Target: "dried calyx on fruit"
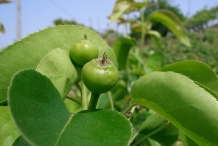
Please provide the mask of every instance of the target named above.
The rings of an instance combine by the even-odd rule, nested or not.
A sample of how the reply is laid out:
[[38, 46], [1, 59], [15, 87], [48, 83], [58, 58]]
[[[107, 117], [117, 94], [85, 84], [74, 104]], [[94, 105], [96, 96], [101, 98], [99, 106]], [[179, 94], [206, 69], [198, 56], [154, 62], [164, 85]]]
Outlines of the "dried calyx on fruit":
[[79, 66], [83, 66], [86, 63], [93, 59], [98, 57], [98, 49], [97, 47], [92, 41], [88, 40], [87, 36], [85, 35], [84, 34], [84, 38], [76, 41], [73, 43], [70, 49], [70, 57], [75, 64]]
[[99, 94], [104, 93], [108, 91], [113, 88], [116, 84], [119, 76], [118, 71], [116, 67], [111, 60], [108, 59], [105, 52], [102, 57], [95, 59], [93, 59], [89, 62], [85, 64], [82, 70], [82, 80], [87, 88], [92, 92], [95, 93]]

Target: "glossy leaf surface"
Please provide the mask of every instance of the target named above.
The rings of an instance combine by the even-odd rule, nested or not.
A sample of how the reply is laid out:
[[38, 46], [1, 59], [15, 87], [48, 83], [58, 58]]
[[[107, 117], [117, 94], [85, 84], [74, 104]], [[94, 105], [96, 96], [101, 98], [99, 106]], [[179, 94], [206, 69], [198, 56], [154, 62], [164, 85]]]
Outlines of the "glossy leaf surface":
[[188, 46], [190, 46], [190, 43], [185, 29], [182, 23], [171, 11], [167, 10], [156, 10], [158, 11], [154, 11], [149, 17], [149, 20], [152, 22], [158, 22], [162, 24], [172, 31], [178, 38], [181, 42]]
[[67, 109], [59, 93], [50, 80], [45, 76], [39, 73], [34, 70], [24, 70], [15, 75], [12, 81], [9, 91], [9, 102], [11, 113], [19, 130], [21, 131], [23, 137], [26, 141], [32, 145], [69, 145], [75, 146], [94, 145], [99, 146], [104, 145], [108, 146], [113, 145], [117, 145], [124, 146], [128, 145], [129, 140], [132, 135], [132, 128], [129, 121], [123, 116], [118, 113], [118, 112], [110, 110], [103, 110], [83, 111], [75, 114], [71, 114]]
[[36, 68], [39, 63], [48, 53], [57, 48], [60, 48], [68, 52], [73, 42], [82, 38], [86, 34], [89, 39], [98, 47], [99, 51], [99, 57], [106, 51], [107, 53], [107, 57], [114, 62], [117, 67], [117, 63], [115, 55], [113, 51], [99, 35], [94, 31], [87, 28], [81, 26], [71, 25], [63, 25], [61, 26], [57, 26], [46, 29], [33, 34], [9, 46], [5, 49], [0, 52], [0, 63], [1, 61], [0, 68], [1, 72], [0, 77], [1, 82], [0, 83], [0, 103], [6, 101], [7, 92], [7, 88], [13, 75], [17, 72], [23, 69], [30, 68]]
[[218, 112], [218, 103], [216, 99], [212, 95], [202, 88], [195, 84], [192, 80], [185, 76], [177, 73], [171, 72], [153, 72], [142, 77], [133, 84], [131, 92], [131, 96], [134, 102], [141, 104], [148, 107], [152, 109], [161, 115], [168, 120], [174, 125], [178, 128], [182, 130], [185, 134], [192, 138], [197, 144], [202, 145], [217, 145], [218, 141], [217, 134], [218, 136], [218, 118], [216, 113]]

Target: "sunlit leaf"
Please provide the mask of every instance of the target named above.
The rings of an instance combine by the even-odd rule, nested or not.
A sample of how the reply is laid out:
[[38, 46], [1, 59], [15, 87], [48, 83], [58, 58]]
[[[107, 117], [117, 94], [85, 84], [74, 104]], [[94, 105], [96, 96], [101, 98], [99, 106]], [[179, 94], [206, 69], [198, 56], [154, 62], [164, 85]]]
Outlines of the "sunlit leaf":
[[183, 75], [177, 73], [171, 72], [152, 72], [154, 73], [147, 74], [142, 77], [133, 84], [131, 92], [131, 96], [134, 102], [143, 105], [152, 109], [161, 115], [182, 131], [192, 139], [199, 145], [207, 145], [213, 146], [217, 145], [218, 141], [217, 134], [218, 136], [218, 118], [217, 114], [218, 110], [218, 103], [216, 99], [209, 93], [205, 90], [194, 83], [194, 81]]
[[142, 8], [148, 4], [148, 1], [146, 0], [147, 1], [140, 2], [136, 2], [132, 3], [131, 7], [128, 9], [128, 13], [129, 12], [137, 11]]
[[[0, 103], [6, 101], [7, 93], [7, 89], [9, 85], [11, 79], [14, 74], [19, 71], [23, 69], [29, 68], [33, 68], [35, 69], [40, 62], [48, 53], [57, 48], [60, 48], [68, 52], [73, 42], [83, 38], [84, 34], [86, 34], [89, 40], [90, 40], [98, 47], [99, 51], [99, 57], [106, 51], [108, 58], [113, 61], [117, 67], [116, 57], [113, 51], [101, 37], [94, 31], [87, 28], [81, 26], [71, 25], [63, 25], [59, 26], [51, 27], [33, 34], [9, 46], [5, 49], [0, 51], [0, 80], [1, 80], [0, 85]], [[62, 72], [59, 72], [61, 77]]]
[[7, 106], [0, 106], [0, 145], [3, 146], [8, 146], [12, 145], [19, 135], [20, 135], [12, 119], [9, 111], [9, 107]]
[[162, 24], [172, 31], [178, 38], [181, 42], [188, 46], [190, 46], [190, 43], [185, 29], [182, 23], [171, 11], [167, 10], [156, 10], [158, 11], [154, 11], [149, 17], [149, 20], [152, 22], [158, 22]]
[[68, 93], [72, 87], [73, 83], [74, 85], [75, 80], [77, 80], [79, 75], [78, 76], [77, 72], [70, 59], [69, 54], [67, 51], [60, 49], [55, 49], [49, 53], [41, 60], [39, 64], [36, 68], [36, 70], [49, 78], [55, 86], [63, 98], [64, 97], [68, 94]]
[[184, 75], [195, 81], [196, 81], [206, 86], [211, 89], [217, 93], [218, 93], [218, 80], [217, 76], [210, 67], [206, 64], [202, 62], [196, 61], [182, 61], [180, 62], [174, 63], [170, 65], [168, 65], [162, 68], [161, 71], [171, 71], [179, 73]]
[[111, 24], [115, 21], [119, 19], [119, 18], [123, 16], [124, 13], [128, 13], [133, 11], [138, 10], [147, 5], [148, 2], [147, 1], [139, 2], [134, 2], [134, 0], [117, 0], [115, 4], [111, 15], [109, 16], [110, 20], [110, 24]]
[[115, 4], [111, 15], [110, 16], [110, 24], [111, 24], [122, 16], [131, 6], [134, 1], [135, 0], [117, 0]]

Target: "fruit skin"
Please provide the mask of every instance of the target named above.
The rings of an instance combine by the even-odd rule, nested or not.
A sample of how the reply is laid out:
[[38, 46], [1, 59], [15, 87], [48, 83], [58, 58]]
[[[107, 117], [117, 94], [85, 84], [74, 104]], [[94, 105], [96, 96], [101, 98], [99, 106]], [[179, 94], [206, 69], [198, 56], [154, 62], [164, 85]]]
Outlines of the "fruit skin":
[[75, 64], [79, 66], [83, 66], [86, 63], [93, 59], [98, 57], [98, 49], [93, 42], [87, 39], [86, 35], [85, 34], [84, 39], [78, 40], [73, 43], [70, 49], [70, 57]]
[[83, 82], [88, 89], [93, 93], [101, 94], [106, 92], [113, 88], [116, 84], [118, 80], [119, 76], [119, 75], [118, 71], [115, 65], [108, 59], [107, 60], [105, 63], [102, 63], [102, 58], [96, 58], [98, 59], [94, 59], [87, 63], [86, 63], [82, 69], [82, 73], [81, 77]]

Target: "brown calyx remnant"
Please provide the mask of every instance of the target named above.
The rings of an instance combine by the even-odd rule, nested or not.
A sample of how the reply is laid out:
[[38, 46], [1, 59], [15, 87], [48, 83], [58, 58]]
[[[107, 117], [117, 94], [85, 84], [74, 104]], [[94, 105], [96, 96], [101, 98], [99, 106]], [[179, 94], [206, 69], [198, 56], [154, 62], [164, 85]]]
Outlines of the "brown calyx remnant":
[[101, 66], [105, 66], [109, 64], [110, 64], [110, 60], [108, 59], [107, 58], [106, 51], [105, 51], [102, 57], [96, 59], [97, 63], [98, 61]]

